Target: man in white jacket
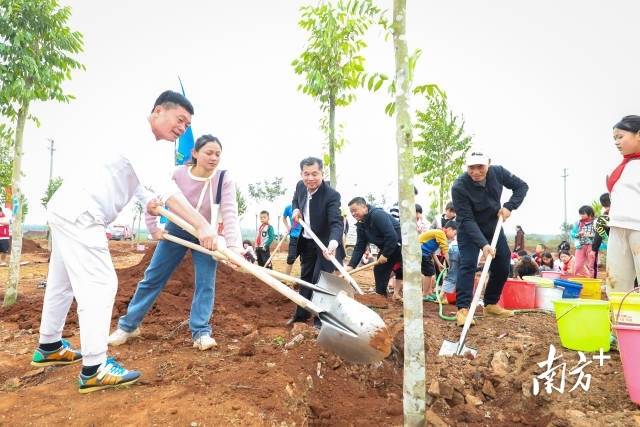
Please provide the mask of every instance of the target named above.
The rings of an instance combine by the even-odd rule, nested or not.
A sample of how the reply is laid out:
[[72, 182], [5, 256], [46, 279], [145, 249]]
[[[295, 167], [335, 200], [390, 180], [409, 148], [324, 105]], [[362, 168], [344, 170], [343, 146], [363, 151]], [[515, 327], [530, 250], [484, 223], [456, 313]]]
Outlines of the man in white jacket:
[[[31, 364], [35, 366], [68, 365], [82, 361], [83, 367], [79, 377], [79, 391], [83, 393], [130, 384], [138, 380], [140, 372], [127, 370], [107, 355], [107, 342], [113, 305], [117, 288], [117, 278], [110, 255], [105, 230], [106, 225], [113, 221], [134, 195], [144, 203], [150, 213], [157, 215], [157, 207], [164, 204], [195, 227], [201, 244], [208, 249], [216, 249], [216, 230], [189, 204], [171, 179], [172, 164], [163, 165], [160, 155], [164, 147], [172, 148], [167, 144], [157, 142], [176, 140], [189, 127], [194, 110], [191, 104], [184, 96], [167, 90], [158, 97], [141, 135], [129, 135], [125, 138], [126, 151], [110, 154], [114, 141], [103, 144], [92, 142], [100, 159], [95, 165], [89, 158], [82, 163], [89, 168], [84, 175], [66, 180], [50, 201], [47, 214], [53, 242], [40, 329], [39, 347], [34, 352]], [[81, 353], [72, 349], [62, 335], [66, 317], [75, 296], [80, 330]]]

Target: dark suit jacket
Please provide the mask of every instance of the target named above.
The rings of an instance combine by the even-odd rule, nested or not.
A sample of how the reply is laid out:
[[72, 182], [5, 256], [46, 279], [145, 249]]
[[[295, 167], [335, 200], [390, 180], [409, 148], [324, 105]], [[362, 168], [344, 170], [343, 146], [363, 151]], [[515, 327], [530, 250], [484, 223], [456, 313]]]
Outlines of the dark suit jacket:
[[[340, 194], [324, 181], [313, 195], [310, 201], [309, 211], [310, 217], [310, 224], [311, 229], [326, 246], [330, 240], [336, 240], [342, 249], [343, 222], [340, 211], [341, 201]], [[304, 217], [304, 208], [307, 201], [307, 196], [308, 192], [301, 179], [297, 184], [292, 203], [293, 210], [298, 209], [301, 213], [306, 223], [308, 219]]]

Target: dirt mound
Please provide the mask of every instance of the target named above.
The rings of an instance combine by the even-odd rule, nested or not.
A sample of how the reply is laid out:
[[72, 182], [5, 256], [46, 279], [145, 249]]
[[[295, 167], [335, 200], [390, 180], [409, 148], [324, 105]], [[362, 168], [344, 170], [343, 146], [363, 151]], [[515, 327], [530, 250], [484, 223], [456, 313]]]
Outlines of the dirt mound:
[[39, 243], [33, 240], [27, 239], [23, 239], [22, 244], [22, 251], [20, 251], [24, 254], [31, 253], [48, 253], [47, 249], [42, 247]]

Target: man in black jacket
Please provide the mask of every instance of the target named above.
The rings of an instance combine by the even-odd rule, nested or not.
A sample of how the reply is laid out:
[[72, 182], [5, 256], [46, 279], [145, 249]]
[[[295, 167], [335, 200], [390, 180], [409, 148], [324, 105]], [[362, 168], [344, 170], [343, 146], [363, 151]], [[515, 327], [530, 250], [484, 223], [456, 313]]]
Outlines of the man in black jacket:
[[[327, 248], [325, 253], [318, 247], [307, 230], [303, 228], [298, 241], [298, 251], [300, 255], [301, 269], [301, 279], [314, 284], [318, 282], [321, 271], [332, 272], [336, 269], [329, 260], [330, 256], [335, 256], [341, 264], [345, 254], [342, 244], [343, 222], [340, 210], [341, 202], [339, 193], [323, 181], [323, 165], [322, 160], [310, 156], [300, 162], [302, 180], [297, 183], [292, 203], [294, 220], [303, 219]], [[304, 322], [309, 318], [310, 313], [298, 306], [293, 316], [287, 323]], [[301, 287], [299, 293], [306, 298], [311, 299], [313, 291], [305, 287]]]
[[362, 197], [356, 197], [349, 202], [349, 208], [352, 215], [357, 221], [356, 227], [357, 231], [357, 240], [347, 271], [351, 270], [357, 266], [366, 248], [370, 243], [376, 245], [380, 250], [377, 264], [374, 268], [374, 274], [377, 294], [387, 296], [387, 286], [393, 267], [399, 263], [400, 267], [395, 270], [396, 280], [396, 286], [402, 286], [402, 266], [401, 243], [400, 223], [393, 219], [392, 215], [379, 208], [368, 205]]
[[[484, 294], [485, 314], [501, 317], [513, 317], [513, 312], [502, 308], [497, 303], [500, 298], [503, 286], [509, 274], [510, 252], [504, 232], [500, 232], [495, 251], [490, 244], [500, 214], [506, 220], [514, 209], [520, 206], [528, 190], [528, 184], [501, 166], [490, 166], [489, 158], [481, 152], [473, 151], [467, 155], [466, 165], [468, 171], [458, 177], [452, 187], [452, 199], [457, 216], [458, 228], [457, 237], [460, 255], [460, 266], [456, 290], [456, 304], [458, 308], [456, 319], [459, 326], [464, 325], [472, 299], [474, 278], [480, 248], [486, 258], [490, 253], [494, 258], [491, 264], [488, 283]], [[503, 186], [513, 191], [511, 198], [501, 206], [500, 202]]]

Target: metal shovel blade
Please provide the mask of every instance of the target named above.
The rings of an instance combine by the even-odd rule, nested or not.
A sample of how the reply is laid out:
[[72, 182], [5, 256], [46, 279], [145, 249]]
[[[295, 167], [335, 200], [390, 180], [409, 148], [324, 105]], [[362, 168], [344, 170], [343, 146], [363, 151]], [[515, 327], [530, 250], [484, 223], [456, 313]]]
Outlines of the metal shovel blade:
[[445, 356], [464, 355], [467, 353], [471, 353], [475, 359], [477, 354], [477, 350], [469, 347], [463, 344], [461, 350], [459, 347], [459, 342], [457, 341], [455, 342], [444, 340], [439, 351], [438, 356]]
[[316, 286], [330, 292], [328, 293], [314, 292], [312, 298], [312, 302], [326, 310], [330, 310], [334, 306], [336, 297], [341, 291], [352, 297], [354, 293], [353, 288], [344, 280], [332, 274], [322, 271], [319, 280]]
[[356, 363], [370, 363], [382, 360], [390, 354], [391, 350], [392, 338], [384, 322], [376, 312], [353, 299], [341, 290], [333, 300], [332, 306], [317, 314], [323, 323], [317, 339], [318, 344], [328, 350], [335, 353], [346, 360]]

